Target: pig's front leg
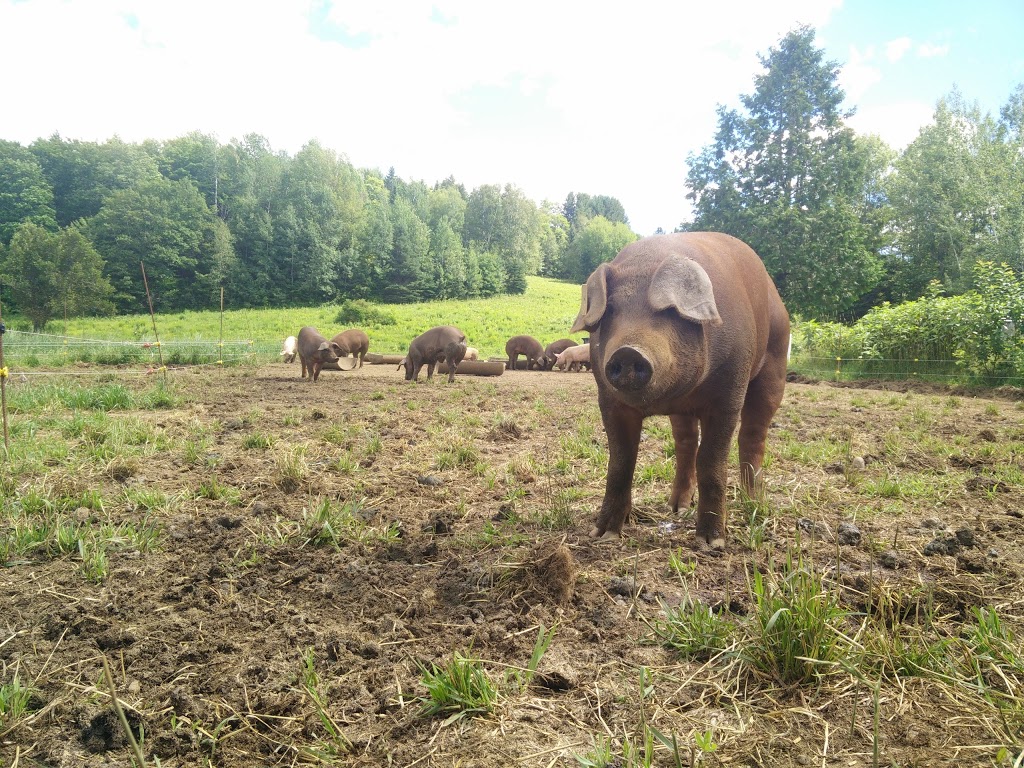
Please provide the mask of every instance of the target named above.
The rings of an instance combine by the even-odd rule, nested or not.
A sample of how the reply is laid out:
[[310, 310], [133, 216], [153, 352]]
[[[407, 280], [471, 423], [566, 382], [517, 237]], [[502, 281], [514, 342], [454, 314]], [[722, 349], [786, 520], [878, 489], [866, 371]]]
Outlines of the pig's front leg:
[[643, 418], [640, 412], [612, 398], [599, 395], [599, 404], [608, 441], [609, 459], [604, 500], [591, 536], [598, 537], [608, 534], [619, 535], [631, 512], [632, 485], [642, 427]]

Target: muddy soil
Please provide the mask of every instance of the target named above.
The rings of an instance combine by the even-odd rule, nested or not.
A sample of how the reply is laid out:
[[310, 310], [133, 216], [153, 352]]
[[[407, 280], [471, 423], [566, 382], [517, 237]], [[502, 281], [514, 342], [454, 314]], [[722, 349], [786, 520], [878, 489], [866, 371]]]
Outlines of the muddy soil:
[[[606, 452], [591, 374], [523, 372], [406, 384], [391, 365], [324, 373], [316, 386], [300, 379], [297, 365], [274, 364], [260, 369], [170, 372], [174, 408], [111, 415], [144, 420], [154, 436], [139, 457], [55, 465], [39, 476], [7, 478], [21, 495], [31, 488], [99, 490], [103, 508], [73, 511], [85, 523], [156, 525], [161, 534], [154, 550], [112, 545], [105, 579], [86, 579], [79, 556], [21, 556], [0, 569], [0, 682], [32, 681], [30, 715], [0, 725], [0, 766], [122, 766], [133, 762], [104, 677], [103, 657], [109, 661], [117, 694], [150, 765], [246, 767], [260, 765], [573, 766], [607, 740], [623, 766], [622, 744], [640, 744], [643, 723], [678, 737], [685, 759], [707, 765], [872, 765], [877, 745], [883, 765], [991, 765], [1019, 734], [923, 677], [863, 681], [851, 675], [804, 687], [723, 672], [713, 662], [687, 661], [656, 641], [651, 625], [666, 607], [691, 601], [749, 613], [749, 574], [801, 551], [855, 612], [884, 591], [905, 618], [928, 608], [956, 634], [979, 606], [995, 606], [1008, 630], [1022, 636], [1024, 492], [1013, 480], [1023, 470], [1024, 409], [1005, 397], [939, 392], [885, 392], [792, 381], [769, 438], [765, 501], [759, 518], [733, 497], [729, 544], [723, 553], [696, 546], [691, 515], [670, 516], [671, 452], [667, 420], [651, 420], [644, 434], [634, 493], [636, 516], [618, 541], [594, 541], [587, 536], [603, 493]], [[475, 716], [424, 715], [424, 671], [457, 655], [478, 659], [501, 693], [491, 712]], [[522, 677], [542, 628], [555, 633], [532, 681]], [[167, 502], [143, 509], [139, 491], [161, 493]], [[41, 425], [39, 440], [77, 440]], [[714, 752], [693, 746], [705, 731], [714, 734]], [[654, 765], [673, 765], [667, 749], [658, 742]], [[123, 383], [144, 390], [152, 377]]]

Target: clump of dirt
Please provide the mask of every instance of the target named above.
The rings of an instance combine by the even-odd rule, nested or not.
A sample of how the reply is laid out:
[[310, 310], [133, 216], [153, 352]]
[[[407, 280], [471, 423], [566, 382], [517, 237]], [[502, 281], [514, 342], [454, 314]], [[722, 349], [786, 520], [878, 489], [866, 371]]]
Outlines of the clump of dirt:
[[532, 594], [557, 606], [565, 606], [572, 598], [576, 579], [577, 571], [571, 551], [561, 542], [541, 542], [532, 550], [524, 567], [524, 578], [527, 587]]

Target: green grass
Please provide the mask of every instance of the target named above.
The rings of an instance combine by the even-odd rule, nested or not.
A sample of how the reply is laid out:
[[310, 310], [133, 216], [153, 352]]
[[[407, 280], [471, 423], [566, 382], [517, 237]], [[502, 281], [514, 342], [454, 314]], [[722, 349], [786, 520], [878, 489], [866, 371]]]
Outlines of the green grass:
[[421, 684], [428, 690], [428, 695], [422, 699], [423, 705], [420, 713], [426, 716], [448, 715], [448, 723], [462, 718], [485, 715], [491, 712], [498, 701], [499, 691], [498, 686], [489, 676], [479, 660], [468, 658], [457, 651], [452, 660], [440, 666], [433, 664], [428, 667], [421, 665]]
[[5, 731], [29, 712], [29, 705], [32, 694], [32, 689], [21, 682], [19, 674], [15, 672], [11, 681], [0, 685], [0, 729]]
[[[396, 323], [365, 326], [371, 340], [370, 352], [402, 353], [413, 338], [434, 325], [456, 325], [465, 333], [470, 344], [478, 348], [482, 358], [504, 355], [504, 343], [512, 336], [526, 332], [547, 343], [566, 336], [579, 308], [580, 290], [579, 285], [531, 275], [524, 295], [483, 299], [380, 306]], [[346, 328], [336, 322], [339, 304], [303, 308], [227, 310], [223, 316], [224, 353], [219, 349], [221, 315], [217, 310], [157, 313], [156, 320], [165, 365], [230, 363], [252, 361], [269, 362], [278, 360], [282, 339], [311, 324], [328, 337]], [[142, 346], [153, 341], [153, 326], [148, 315], [130, 315], [107, 318], [78, 318], [49, 324], [45, 331], [56, 336], [42, 337], [15, 331], [5, 337], [5, 355], [12, 370], [69, 363], [79, 360], [101, 364], [160, 365], [156, 346]], [[85, 341], [99, 339], [118, 343], [103, 345]]]

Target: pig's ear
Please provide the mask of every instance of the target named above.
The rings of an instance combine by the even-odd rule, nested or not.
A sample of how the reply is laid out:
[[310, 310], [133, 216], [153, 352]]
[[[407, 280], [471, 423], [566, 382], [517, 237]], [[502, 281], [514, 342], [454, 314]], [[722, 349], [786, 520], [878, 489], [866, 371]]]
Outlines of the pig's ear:
[[712, 283], [705, 270], [696, 262], [691, 259], [676, 255], [671, 255], [661, 264], [652, 276], [648, 290], [648, 300], [653, 310], [675, 309], [682, 317], [701, 324], [721, 325], [722, 321], [718, 312], [714, 297]]
[[403, 357], [403, 359], [399, 362], [397, 367], [396, 370], [398, 370], [405, 366], [407, 361], [407, 357]]
[[569, 333], [576, 333], [585, 330], [590, 332], [596, 329], [606, 310], [607, 296], [607, 273], [609, 269], [608, 264], [601, 264], [591, 275], [586, 283], [582, 288], [582, 296], [581, 307], [574, 323]]

